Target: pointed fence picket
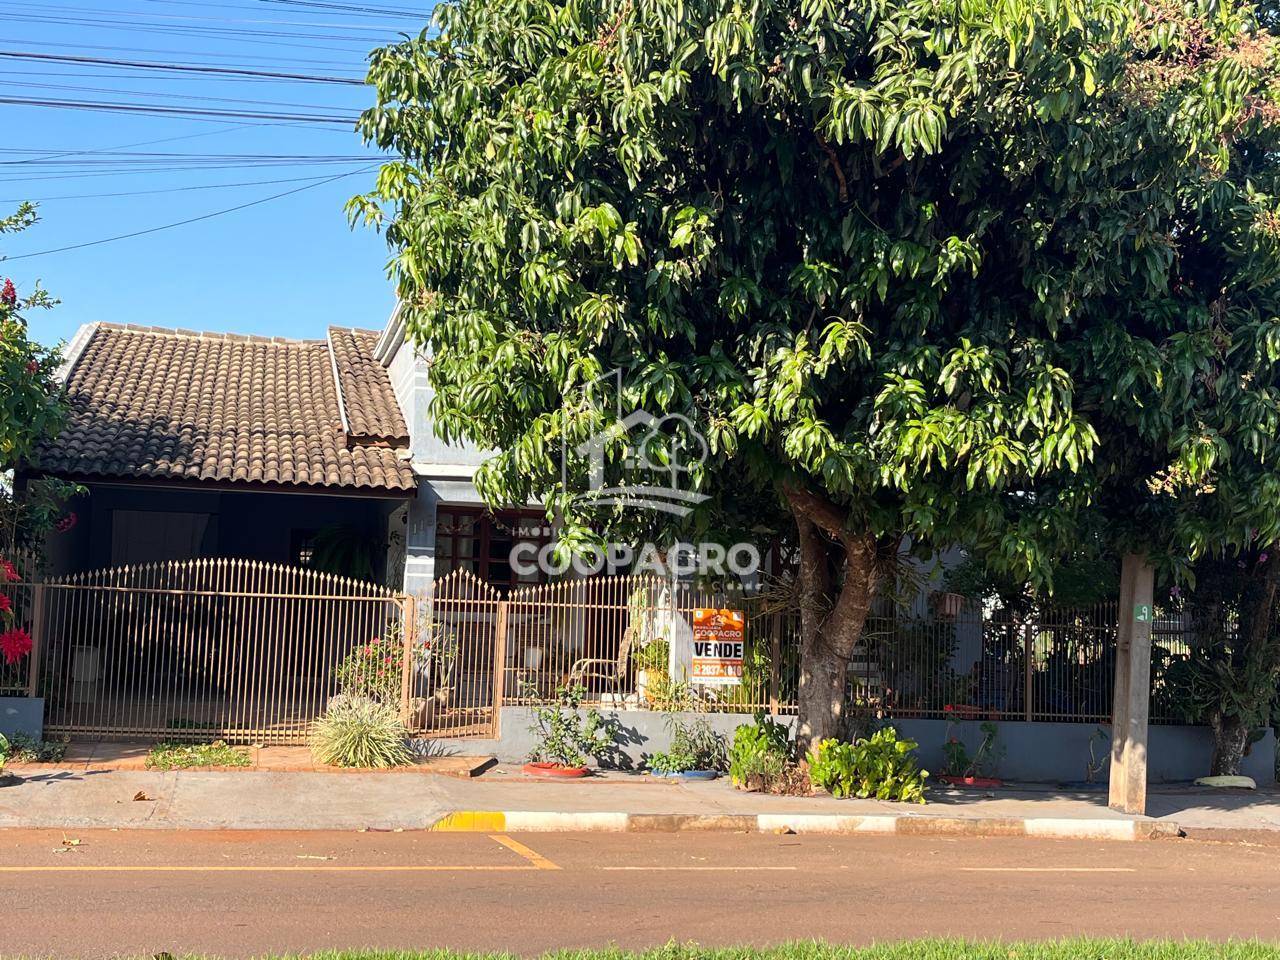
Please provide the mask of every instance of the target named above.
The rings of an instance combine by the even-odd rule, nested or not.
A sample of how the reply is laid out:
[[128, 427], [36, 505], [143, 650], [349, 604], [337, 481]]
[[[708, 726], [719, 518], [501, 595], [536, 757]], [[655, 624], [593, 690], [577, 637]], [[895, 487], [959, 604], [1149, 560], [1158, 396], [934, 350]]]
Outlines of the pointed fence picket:
[[[39, 586], [44, 604], [39, 628], [41, 692], [46, 697], [46, 728], [51, 734], [118, 736], [188, 740], [218, 737], [241, 743], [305, 743], [308, 725], [339, 690], [336, 669], [355, 648], [375, 638], [401, 637], [405, 599], [379, 585], [300, 568], [243, 559], [219, 558], [120, 566], [52, 579]], [[390, 668], [399, 677], [399, 661]]]

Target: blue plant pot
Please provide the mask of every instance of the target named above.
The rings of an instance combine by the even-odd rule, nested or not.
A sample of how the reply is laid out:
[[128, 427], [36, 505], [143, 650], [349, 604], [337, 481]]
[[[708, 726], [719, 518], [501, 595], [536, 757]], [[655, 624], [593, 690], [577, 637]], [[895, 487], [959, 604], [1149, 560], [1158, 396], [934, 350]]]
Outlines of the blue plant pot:
[[720, 774], [714, 770], [695, 770], [679, 772], [670, 772], [651, 770], [650, 774], [656, 778], [701, 781], [708, 781], [716, 779]]

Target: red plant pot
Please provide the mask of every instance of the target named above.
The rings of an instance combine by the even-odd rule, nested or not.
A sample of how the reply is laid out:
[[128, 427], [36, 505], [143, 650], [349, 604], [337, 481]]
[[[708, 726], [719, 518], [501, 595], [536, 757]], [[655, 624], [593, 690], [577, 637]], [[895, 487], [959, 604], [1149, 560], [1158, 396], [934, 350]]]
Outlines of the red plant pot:
[[997, 778], [981, 777], [974, 776], [966, 777], [943, 775], [938, 778], [943, 783], [954, 786], [965, 786], [981, 788], [1003, 787], [1003, 781]]
[[537, 777], [553, 779], [571, 779], [582, 778], [590, 775], [590, 770], [586, 767], [568, 767], [560, 764], [549, 762], [528, 762], [522, 768], [522, 772], [527, 775]]

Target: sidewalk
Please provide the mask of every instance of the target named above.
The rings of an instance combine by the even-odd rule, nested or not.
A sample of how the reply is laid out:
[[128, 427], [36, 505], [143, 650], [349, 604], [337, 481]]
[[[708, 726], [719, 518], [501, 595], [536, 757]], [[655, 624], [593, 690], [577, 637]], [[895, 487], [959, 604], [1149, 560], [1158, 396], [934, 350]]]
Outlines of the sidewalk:
[[1176, 834], [1179, 828], [1239, 831], [1280, 831], [1280, 791], [1201, 792], [1154, 787], [1149, 799], [1150, 818], [1130, 818], [1107, 809], [1105, 794], [1030, 786], [989, 792], [933, 788], [928, 805], [903, 805], [871, 800], [763, 796], [736, 790], [724, 779], [708, 783], [674, 783], [632, 774], [611, 773], [576, 782], [544, 782], [523, 777], [518, 767], [497, 766], [472, 779], [416, 771], [391, 775], [375, 772], [332, 773], [241, 770], [222, 772], [97, 769], [88, 760], [81, 765], [29, 766], [0, 782], [0, 827], [312, 830], [673, 830], [710, 829], [776, 832], [854, 832], [1135, 839]]

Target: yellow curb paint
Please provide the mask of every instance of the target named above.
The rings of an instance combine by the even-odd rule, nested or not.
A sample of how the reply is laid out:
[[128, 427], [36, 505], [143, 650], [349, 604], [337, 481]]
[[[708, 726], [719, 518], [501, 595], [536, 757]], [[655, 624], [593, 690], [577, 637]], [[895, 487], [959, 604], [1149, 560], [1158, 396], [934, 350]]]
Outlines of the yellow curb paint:
[[738, 872], [795, 872], [798, 868], [794, 866], [659, 866], [630, 865], [626, 866], [604, 866], [596, 868], [602, 871], [628, 872], [639, 871], [675, 871]]
[[1003, 872], [1020, 873], [1129, 873], [1136, 872], [1136, 868], [1110, 867], [960, 867], [959, 870], [966, 872], [984, 872], [999, 873]]
[[535, 868], [541, 870], [560, 870], [561, 868], [556, 864], [525, 845], [507, 836], [494, 835], [490, 838], [506, 847], [530, 863]]
[[500, 833], [506, 830], [506, 815], [499, 811], [457, 811], [444, 817], [429, 829], [436, 832], [471, 832]]

